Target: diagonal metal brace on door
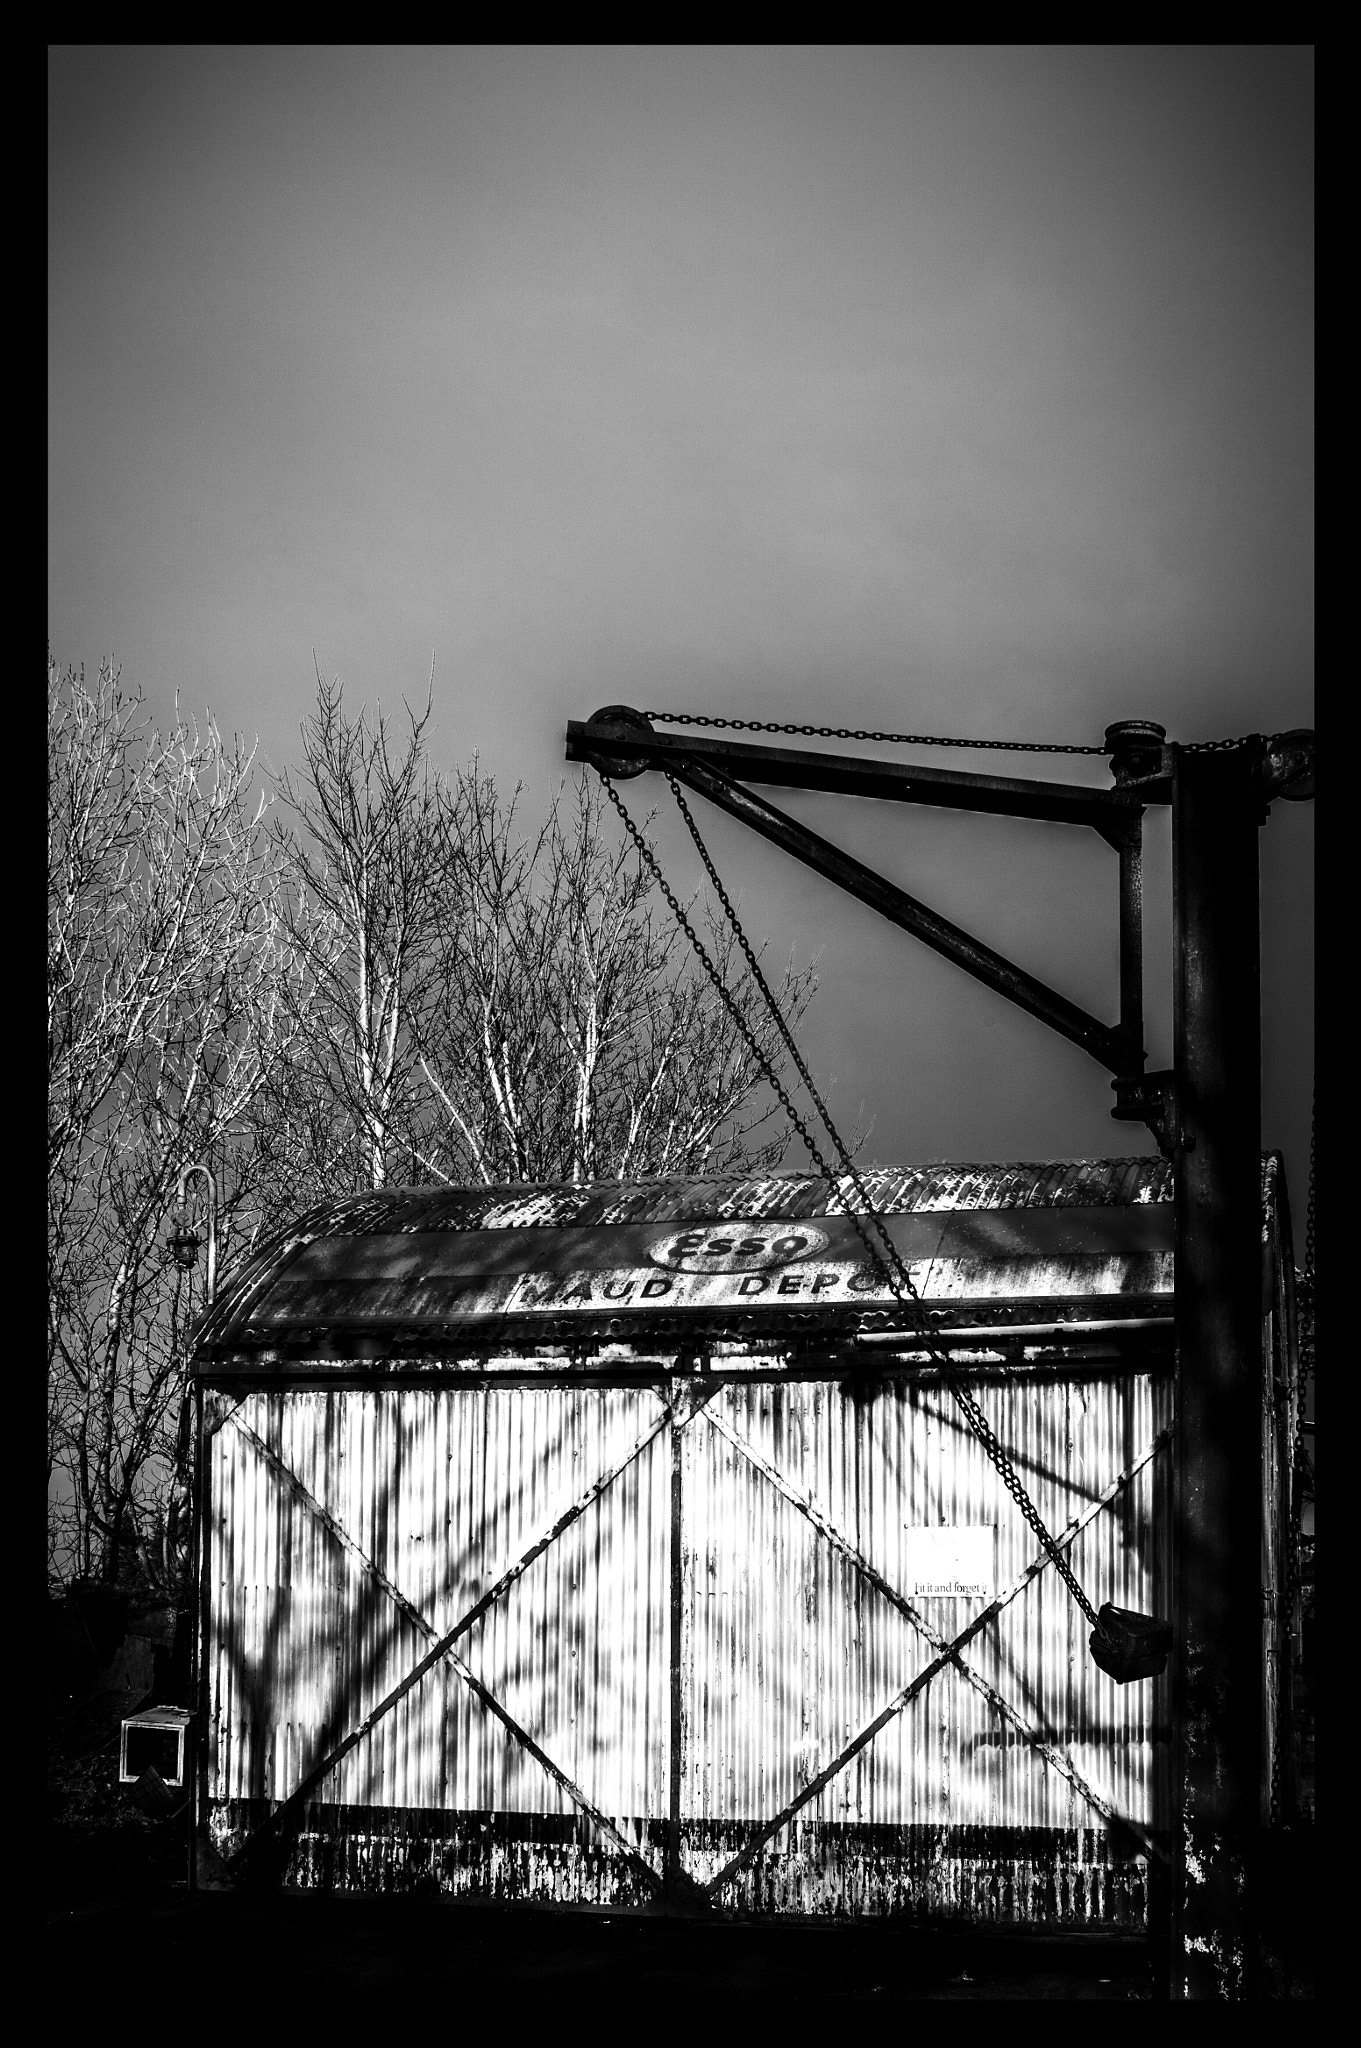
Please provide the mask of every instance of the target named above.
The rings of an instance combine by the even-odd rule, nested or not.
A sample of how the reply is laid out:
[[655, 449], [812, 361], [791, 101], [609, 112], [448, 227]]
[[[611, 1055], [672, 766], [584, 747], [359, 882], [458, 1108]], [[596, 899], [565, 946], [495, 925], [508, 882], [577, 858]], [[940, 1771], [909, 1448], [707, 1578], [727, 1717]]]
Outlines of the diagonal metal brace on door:
[[615, 1464], [593, 1481], [498, 1577], [450, 1629], [441, 1635], [260, 1436], [233, 1411], [230, 1421], [301, 1503], [317, 1519], [432, 1646], [419, 1663], [338, 1742], [330, 1748], [287, 1797], [228, 1860], [228, 1868], [238, 1868], [287, 1836], [308, 1797], [341, 1761], [436, 1664], [446, 1658], [469, 1689], [541, 1765], [587, 1818], [619, 1848], [631, 1869], [656, 1891], [664, 1880], [488, 1690], [454, 1649], [454, 1644], [566, 1529], [624, 1472], [669, 1423], [684, 1428], [717, 1389], [696, 1393], [688, 1388], [680, 1399], [663, 1405], [661, 1412]]
[[[1007, 1701], [891, 1583], [819, 1507], [810, 1495], [801, 1494], [775, 1465], [739, 1434], [723, 1416], [710, 1412], [709, 1423], [756, 1470], [905, 1617], [934, 1650], [944, 1653], [973, 1689], [1059, 1774], [1069, 1781], [1093, 1810], [1131, 1834], [1149, 1855], [1167, 1862], [1166, 1852], [1142, 1826], [1119, 1812], [1089, 1784], [1069, 1758], [1052, 1744]], [[1128, 1483], [1171, 1438], [1165, 1430], [1116, 1483], [1118, 1489]]]
[[[737, 1853], [701, 1888], [712, 1898], [753, 1861], [760, 1849], [786, 1826], [793, 1816], [820, 1793], [945, 1667], [961, 1663], [960, 1652], [1037, 1578], [1052, 1561], [1043, 1550], [1015, 1580], [986, 1605], [957, 1636], [947, 1641], [942, 1638], [940, 1650], [888, 1704], [779, 1813], [759, 1827]], [[1171, 1430], [1165, 1430], [1055, 1537], [1058, 1548], [1067, 1549], [1171, 1439]], [[1149, 1852], [1166, 1862], [1166, 1852], [1150, 1839]], [[723, 1431], [741, 1452], [747, 1449], [735, 1434]], [[1111, 1816], [1129, 1829], [1134, 1825], [1118, 1815]], [[794, 1505], [804, 1506], [790, 1489]], [[818, 1524], [828, 1534], [833, 1524]], [[709, 1418], [718, 1427], [718, 1417]]]

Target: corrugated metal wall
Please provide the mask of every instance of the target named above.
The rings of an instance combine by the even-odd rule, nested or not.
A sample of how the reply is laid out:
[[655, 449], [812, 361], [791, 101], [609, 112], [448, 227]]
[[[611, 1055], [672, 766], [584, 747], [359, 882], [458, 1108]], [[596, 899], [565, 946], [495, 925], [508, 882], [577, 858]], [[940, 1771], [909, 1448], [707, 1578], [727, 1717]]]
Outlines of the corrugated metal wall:
[[[679, 1861], [706, 1882], [896, 1695], [933, 1653], [874, 1578], [907, 1585], [906, 1529], [922, 1525], [995, 1526], [998, 1588], [1022, 1573], [1037, 1549], [993, 1469], [937, 1384], [886, 1381], [869, 1400], [832, 1382], [774, 1381], [723, 1386], [683, 1429], [664, 1424], [665, 1395], [644, 1389], [495, 1387], [290, 1390], [222, 1401], [208, 1453], [210, 1805], [218, 1845], [231, 1848], [421, 1658], [429, 1643], [378, 1579], [380, 1573], [440, 1634], [651, 1429], [647, 1443], [457, 1643], [469, 1669], [661, 1876], [671, 1810], [672, 1466], [680, 1483]], [[715, 1896], [719, 1907], [764, 1912], [959, 1914], [1025, 1923], [1141, 1921], [1145, 1861], [961, 1674], [945, 1669]], [[644, 1897], [650, 1887], [445, 1661], [429, 1673], [329, 1775], [311, 1802], [291, 1866], [295, 1882], [411, 1886], [602, 1903]], [[967, 1647], [967, 1661], [1114, 1811], [1146, 1827], [1165, 1826], [1165, 1681], [1118, 1688], [1090, 1662], [1083, 1619], [1048, 1569]], [[1166, 1380], [1129, 1376], [980, 1388], [980, 1400], [1050, 1527], [1058, 1531], [1146, 1449], [1171, 1412]], [[1158, 1459], [1076, 1541], [1075, 1569], [1093, 1599], [1167, 1613], [1165, 1459]], [[976, 1609], [955, 1600], [920, 1600], [920, 1613], [949, 1638]]]
[[[710, 1825], [695, 1829], [687, 1866], [703, 1880], [720, 1868], [754, 1820], [777, 1813], [887, 1705], [931, 1654], [919, 1631], [811, 1521], [719, 1431], [694, 1427], [685, 1436], [684, 1523], [688, 1587], [683, 1814]], [[955, 1669], [944, 1670], [839, 1773], [723, 1897], [751, 1909], [835, 1912], [914, 1910], [1009, 1918], [1138, 1920], [1143, 1910], [1143, 1873], [1127, 1850], [1109, 1851], [1103, 1819]], [[836, 1385], [788, 1383], [732, 1389], [724, 1402], [733, 1435], [759, 1452], [894, 1589], [909, 1586], [906, 1530], [924, 1525], [995, 1526], [998, 1590], [1023, 1573], [1038, 1548], [985, 1455], [941, 1388], [898, 1384], [859, 1404]], [[1086, 1623], [1051, 1569], [991, 1623], [963, 1654], [984, 1684], [995, 1688], [1116, 1812], [1152, 1828], [1162, 1824], [1159, 1782], [1167, 1757], [1164, 1683], [1118, 1687], [1090, 1661]], [[1119, 1381], [980, 1389], [980, 1401], [1049, 1526], [1056, 1532], [1141, 1454], [1169, 1417], [1165, 1384], [1130, 1376]], [[1162, 1469], [1149, 1466], [1076, 1542], [1073, 1562], [1091, 1596], [1146, 1611], [1168, 1612]], [[933, 1598], [913, 1603], [949, 1639], [980, 1604]]]
[[[417, 1663], [428, 1644], [367, 1569], [260, 1449], [261, 1443], [391, 1583], [443, 1634], [570, 1506], [595, 1477], [612, 1468], [664, 1410], [660, 1396], [645, 1391], [507, 1389], [298, 1391], [247, 1397], [212, 1438], [210, 1581], [211, 1786], [220, 1841], [230, 1847], [266, 1801], [285, 1797], [318, 1758]], [[458, 1652], [504, 1707], [604, 1809], [627, 1819], [665, 1812], [669, 1487], [665, 1442], [655, 1438], [458, 1642]], [[404, 1883], [412, 1818], [423, 1813], [472, 1816], [466, 1851], [486, 1851], [501, 1888], [517, 1889], [490, 1816], [575, 1813], [563, 1790], [479, 1703], [447, 1662], [434, 1668], [317, 1789], [317, 1822], [342, 1881]]]

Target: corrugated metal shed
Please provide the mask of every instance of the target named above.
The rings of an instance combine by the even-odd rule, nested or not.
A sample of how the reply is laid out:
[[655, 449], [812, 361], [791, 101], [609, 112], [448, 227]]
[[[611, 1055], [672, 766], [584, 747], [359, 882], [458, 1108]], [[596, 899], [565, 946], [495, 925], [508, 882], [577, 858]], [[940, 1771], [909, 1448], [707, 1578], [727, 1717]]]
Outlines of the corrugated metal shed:
[[[225, 1852], [277, 1833], [290, 1882], [588, 1904], [1057, 1925], [1142, 1926], [1166, 1851], [1169, 1731], [1166, 1680], [1118, 1688], [1087, 1657], [1085, 1625], [865, 1255], [837, 1193], [808, 1175], [617, 1186], [386, 1191], [318, 1209], [229, 1280], [200, 1339], [205, 1821]], [[1169, 1591], [1171, 1206], [1168, 1168], [1143, 1160], [877, 1170], [865, 1178], [974, 1394], [1093, 1597], [1165, 1614]]]

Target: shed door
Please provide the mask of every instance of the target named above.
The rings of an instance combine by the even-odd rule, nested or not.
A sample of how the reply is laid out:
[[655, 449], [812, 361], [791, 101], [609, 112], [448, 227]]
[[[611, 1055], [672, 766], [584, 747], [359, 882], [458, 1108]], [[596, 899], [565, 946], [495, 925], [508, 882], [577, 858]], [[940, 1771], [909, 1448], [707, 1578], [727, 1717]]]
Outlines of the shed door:
[[666, 1842], [671, 1637], [669, 1404], [656, 1390], [489, 1388], [286, 1392], [222, 1399], [211, 1417], [208, 1671], [210, 1828], [221, 1853], [264, 1850], [282, 1804], [302, 1791], [282, 1835], [284, 1875], [295, 1884], [469, 1891], [524, 1899], [618, 1902], [649, 1897], [659, 1884]]
[[[1119, 1687], [1088, 1656], [1087, 1627], [944, 1388], [926, 1381], [888, 1383], [864, 1400], [834, 1382], [781, 1382], [725, 1387], [680, 1440], [683, 1581], [680, 1831], [682, 1864], [715, 1905], [729, 1910], [850, 1915], [894, 1913], [1031, 1925], [1143, 1925], [1151, 1865], [1166, 1861], [1167, 1681]], [[974, 1389], [1050, 1528], [1069, 1547], [1080, 1580], [1119, 1605], [1168, 1613], [1165, 1487], [1170, 1388], [1133, 1375], [1116, 1382], [1015, 1383]]]
[[[673, 1383], [667, 1390], [483, 1388], [258, 1394], [219, 1407], [210, 1446], [209, 1798], [214, 1836], [229, 1854], [279, 1833], [291, 1881], [618, 1904], [672, 1897], [754, 1912], [949, 1915], [1024, 1923], [1140, 1923], [1165, 1742], [1162, 1685], [1117, 1688], [1089, 1662], [1084, 1629], [1006, 1494], [941, 1391], [901, 1382], [859, 1402], [835, 1382]], [[1165, 1599], [1157, 1436], [1167, 1393], [1147, 1378], [992, 1389], [980, 1397], [1053, 1530], [1073, 1524], [1078, 1575], [1118, 1603], [1153, 1610]], [[944, 1594], [922, 1565], [965, 1556], [978, 1583]]]

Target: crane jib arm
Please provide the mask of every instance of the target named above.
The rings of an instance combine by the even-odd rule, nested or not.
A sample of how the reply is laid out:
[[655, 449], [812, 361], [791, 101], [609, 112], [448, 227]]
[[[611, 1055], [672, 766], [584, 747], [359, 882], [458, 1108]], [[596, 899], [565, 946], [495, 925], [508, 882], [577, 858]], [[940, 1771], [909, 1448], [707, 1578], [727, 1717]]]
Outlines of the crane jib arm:
[[1106, 1024], [745, 786], [746, 781], [1088, 825], [1121, 851], [1123, 869], [1138, 843], [1142, 803], [1130, 794], [994, 776], [919, 768], [787, 748], [656, 735], [641, 714], [613, 706], [585, 723], [571, 721], [567, 729], [567, 758], [588, 763], [619, 780], [658, 768], [755, 830], [1086, 1051], [1113, 1075], [1127, 1079], [1143, 1074], [1141, 1018], [1124, 1015], [1119, 1025]]

